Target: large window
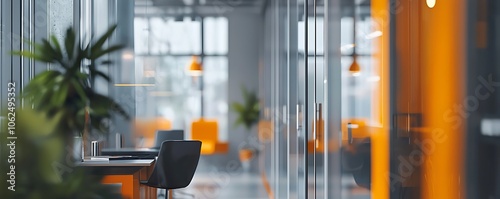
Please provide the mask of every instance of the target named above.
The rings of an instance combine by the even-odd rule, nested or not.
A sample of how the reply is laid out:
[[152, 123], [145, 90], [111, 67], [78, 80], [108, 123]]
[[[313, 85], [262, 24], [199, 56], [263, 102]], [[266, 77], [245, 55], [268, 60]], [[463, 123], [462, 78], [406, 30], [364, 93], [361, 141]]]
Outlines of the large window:
[[[134, 22], [135, 81], [137, 85], [136, 90], [136, 118], [147, 119], [161, 118], [169, 121], [174, 129], [185, 129], [185, 133], [189, 135], [191, 122], [201, 117], [219, 120], [219, 139], [223, 140], [227, 139], [227, 114], [228, 110], [227, 99], [228, 63], [227, 59], [228, 47], [228, 25], [227, 18], [221, 17], [174, 17], [136, 16]], [[202, 77], [191, 76], [187, 68], [191, 62], [192, 56], [196, 56], [203, 66], [203, 73]]]
[[[373, 22], [370, 17], [358, 18], [356, 25], [357, 29], [356, 34], [356, 42], [353, 37], [353, 17], [345, 16], [341, 18], [341, 46], [340, 50], [341, 54], [342, 80], [342, 101], [345, 105], [342, 106], [342, 118], [365, 118], [370, 119], [372, 116], [373, 91], [381, 78], [374, 73], [372, 54], [373, 49], [372, 40], [377, 37], [381, 36], [379, 31], [374, 31]], [[318, 76], [323, 76], [322, 66], [324, 61], [323, 32], [323, 17], [318, 17], [316, 22], [317, 30], [316, 41]], [[315, 23], [314, 18], [310, 17], [308, 19], [309, 27], [308, 34], [308, 40], [309, 46], [307, 55], [310, 68], [309, 75], [312, 80], [314, 73], [314, 33]], [[301, 55], [299, 63], [305, 63], [302, 61], [305, 50], [304, 37], [304, 21], [300, 21], [298, 25], [298, 50]], [[349, 71], [350, 66], [353, 62], [353, 48], [356, 43], [356, 50], [357, 62], [360, 66], [361, 70], [357, 76], [353, 76]], [[319, 90], [323, 89], [323, 82], [317, 82]], [[320, 91], [317, 99], [321, 99], [324, 97]]]

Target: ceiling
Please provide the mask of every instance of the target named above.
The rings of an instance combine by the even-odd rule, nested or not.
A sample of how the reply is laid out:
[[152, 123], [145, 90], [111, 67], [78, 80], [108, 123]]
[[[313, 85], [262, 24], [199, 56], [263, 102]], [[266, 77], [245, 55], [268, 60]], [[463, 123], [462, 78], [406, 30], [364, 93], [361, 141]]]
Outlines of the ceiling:
[[237, 9], [241, 10], [244, 9], [248, 11], [255, 12], [261, 12], [266, 5], [266, 0], [135, 0], [136, 11], [136, 15], [146, 14], [149, 15], [161, 14], [164, 15], [188, 15], [192, 14], [201, 15], [220, 15]]
[[[235, 10], [241, 11], [243, 10], [249, 12], [262, 13], [267, 5], [273, 3], [277, 0], [135, 0], [135, 15], [146, 15], [150, 16], [155, 15], [165, 16], [198, 15], [222, 15]], [[354, 1], [356, 1], [360, 8], [357, 12], [362, 16], [366, 16], [370, 14], [370, 10], [369, 8], [371, 0], [341, 0], [341, 12], [342, 16], [352, 16], [352, 6]], [[325, 0], [319, 0], [316, 2], [319, 7], [323, 7]], [[309, 0], [310, 6], [310, 13], [313, 13], [312, 6], [313, 8], [313, 1]], [[318, 14], [322, 15], [324, 9], [318, 9]]]

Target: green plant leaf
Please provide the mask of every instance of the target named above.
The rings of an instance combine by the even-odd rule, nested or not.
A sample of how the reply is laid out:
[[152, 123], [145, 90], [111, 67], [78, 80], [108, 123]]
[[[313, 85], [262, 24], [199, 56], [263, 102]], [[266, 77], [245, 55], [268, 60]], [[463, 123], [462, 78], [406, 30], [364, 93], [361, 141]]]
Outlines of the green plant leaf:
[[61, 106], [66, 100], [68, 92], [68, 84], [60, 84], [60, 86], [54, 94], [51, 100], [53, 105], [57, 106]]
[[51, 38], [50, 36], [52, 43], [53, 43], [56, 50], [61, 56], [62, 59], [62, 56], [63, 52], [58, 40], [57, 39], [55, 35], [51, 35]]
[[44, 39], [42, 39], [43, 47], [43, 53], [52, 60], [61, 60], [62, 58], [62, 54], [59, 54], [51, 45], [48, 40]]
[[115, 112], [119, 114], [125, 118], [125, 119], [129, 119], [129, 115], [127, 113], [121, 106], [112, 99], [103, 95], [102, 95], [95, 93], [91, 96], [91, 100], [92, 102], [90, 105], [91, 109], [96, 110], [98, 110], [103, 107], [107, 110]]
[[[90, 104], [94, 106], [91, 118], [97, 121], [102, 121], [108, 119], [114, 114], [120, 114], [129, 120], [129, 116], [123, 108], [111, 99], [101, 95], [97, 95], [88, 82], [92, 83], [94, 78], [101, 77], [107, 81], [111, 81], [110, 76], [96, 69], [99, 65], [106, 65], [111, 64], [111, 60], [97, 61], [100, 57], [123, 48], [120, 44], [109, 47], [105, 45], [106, 41], [110, 38], [117, 26], [113, 26], [95, 42], [84, 43], [85, 48], [82, 48], [82, 40], [76, 37], [76, 33], [72, 27], [68, 27], [65, 35], [62, 40], [58, 40], [56, 36], [52, 35], [47, 39], [44, 39], [39, 43], [27, 41], [35, 49], [30, 51], [13, 51], [12, 54], [21, 56], [43, 62], [61, 65], [61, 69], [43, 72], [37, 75], [28, 84], [23, 91], [26, 100], [33, 104], [36, 111], [42, 112], [50, 118], [60, 114], [62, 118], [58, 124], [58, 128], [63, 130], [66, 133], [73, 133], [76, 129], [81, 131], [84, 126], [84, 116], [80, 113], [83, 108]], [[82, 64], [84, 59], [88, 59], [92, 62], [89, 66], [89, 75], [82, 72]]]
[[257, 95], [253, 92], [248, 91], [245, 87], [242, 86], [241, 89], [242, 91], [243, 103], [241, 103], [235, 102], [231, 103], [231, 109], [237, 114], [237, 118], [234, 123], [234, 127], [235, 126], [243, 125], [245, 128], [249, 129], [255, 124], [258, 122], [260, 113], [259, 102]]
[[243, 118], [239, 117], [235, 120], [235, 124], [234, 122], [235, 126], [237, 126], [243, 124], [244, 124], [244, 122]]
[[20, 56], [36, 60], [37, 61], [39, 61], [49, 63], [53, 63], [53, 60], [47, 57], [42, 56], [29, 51], [12, 51], [11, 54]]
[[112, 46], [109, 48], [104, 50], [100, 50], [92, 52], [91, 55], [90, 59], [93, 60], [95, 60], [102, 56], [107, 54], [124, 48], [124, 46], [122, 45], [114, 45], [116, 46]]
[[94, 73], [94, 75], [99, 76], [103, 78], [108, 82], [112, 81], [111, 80], [111, 78], [107, 75], [104, 73], [100, 71], [97, 71], [97, 69]]
[[68, 56], [68, 59], [73, 59], [73, 57], [75, 49], [76, 38], [75, 33], [72, 27], [69, 27], [66, 32], [65, 42], [65, 46], [66, 52]]
[[84, 91], [84, 89], [83, 89], [81, 84], [75, 79], [71, 79], [71, 84], [72, 82], [73, 87], [78, 94], [81, 98], [81, 100], [82, 98], [84, 102], [88, 101], [88, 98]]
[[245, 88], [242, 84], [241, 86], [242, 94], [244, 101], [247, 101], [249, 98], [249, 94], [246, 88], [246, 86]]
[[113, 61], [109, 60], [103, 60], [101, 63], [101, 65], [109, 65], [113, 64]]
[[113, 33], [117, 27], [117, 25], [113, 25], [107, 30], [105, 34], [102, 35], [92, 47], [91, 50], [93, 52], [99, 51], [103, 46], [106, 41]]
[[231, 104], [231, 108], [235, 111], [239, 113], [240, 113], [244, 112], [245, 108], [242, 104], [234, 102], [234, 103]]

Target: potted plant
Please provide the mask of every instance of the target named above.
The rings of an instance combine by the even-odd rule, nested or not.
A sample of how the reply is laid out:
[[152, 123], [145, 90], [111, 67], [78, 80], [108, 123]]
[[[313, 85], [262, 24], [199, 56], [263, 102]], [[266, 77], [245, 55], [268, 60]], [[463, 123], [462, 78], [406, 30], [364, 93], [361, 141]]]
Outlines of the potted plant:
[[[59, 41], [53, 34], [50, 38], [50, 41], [44, 38], [41, 43], [29, 42], [34, 47], [34, 51], [15, 51], [13, 54], [33, 59], [42, 62], [60, 66], [57, 70], [47, 70], [37, 75], [28, 83], [23, 92], [24, 99], [28, 99], [36, 111], [42, 112], [46, 113], [49, 119], [59, 116], [57, 132], [64, 134], [70, 144], [75, 136], [85, 136], [91, 127], [99, 132], [107, 132], [101, 126], [103, 122], [111, 118], [112, 113], [116, 113], [128, 118], [126, 112], [112, 99], [96, 92], [93, 87], [96, 78], [100, 77], [109, 82], [111, 78], [103, 72], [97, 69], [97, 61], [105, 55], [124, 48], [120, 45], [114, 45], [109, 47], [105, 47], [105, 43], [115, 30], [117, 26], [113, 25], [103, 35], [96, 40], [88, 43], [84, 43], [76, 38], [76, 34], [72, 26], [67, 29], [64, 41]], [[102, 60], [99, 65], [111, 65], [111, 60]]]
[[[109, 65], [112, 61], [106, 60], [98, 62], [103, 56], [121, 49], [122, 45], [115, 45], [105, 48], [105, 43], [117, 27], [112, 25], [104, 34], [93, 41], [84, 43], [76, 37], [76, 33], [72, 27], [68, 28], [64, 37], [64, 41], [59, 41], [55, 36], [51, 36], [49, 40], [44, 39], [39, 43], [29, 42], [34, 51], [16, 51], [11, 53], [59, 67], [57, 69], [41, 72], [32, 79], [24, 89], [21, 96], [25, 104], [32, 105], [16, 111], [16, 129], [18, 153], [16, 153], [16, 192], [3, 189], [0, 193], [8, 198], [113, 198], [119, 197], [100, 184], [100, 176], [89, 175], [89, 171], [74, 166], [74, 162], [70, 160], [73, 152], [70, 150], [74, 144], [74, 136], [88, 134], [90, 129], [94, 129], [98, 132], [107, 132], [101, 124], [111, 118], [112, 114], [118, 114], [128, 119], [127, 113], [112, 99], [96, 92], [93, 87], [94, 81], [98, 76], [110, 82], [110, 77], [98, 69], [97, 65]], [[2, 143], [1, 156], [8, 155], [9, 151], [6, 136], [1, 136], [0, 141]], [[0, 185], [8, 186], [5, 175], [1, 179]], [[1, 162], [2, 171], [10, 167], [6, 162]], [[0, 129], [1, 133], [6, 129]]]
[[241, 89], [242, 91], [243, 103], [235, 102], [231, 103], [231, 108], [237, 115], [234, 125], [235, 127], [243, 125], [247, 133], [247, 140], [239, 146], [239, 154], [240, 160], [245, 170], [248, 170], [250, 165], [250, 161], [253, 157], [256, 151], [256, 147], [248, 139], [252, 138], [249, 133], [254, 125], [258, 123], [260, 114], [259, 100], [256, 93], [253, 91], [248, 91], [243, 85]]

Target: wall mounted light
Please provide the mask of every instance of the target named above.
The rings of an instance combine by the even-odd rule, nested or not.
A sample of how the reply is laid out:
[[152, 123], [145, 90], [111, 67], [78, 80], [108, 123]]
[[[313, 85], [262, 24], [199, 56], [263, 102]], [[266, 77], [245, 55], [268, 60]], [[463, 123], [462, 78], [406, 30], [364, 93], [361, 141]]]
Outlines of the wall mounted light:
[[433, 8], [435, 5], [437, 0], [426, 0], [426, 3], [429, 8]]

